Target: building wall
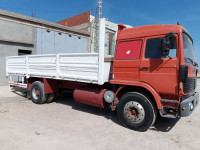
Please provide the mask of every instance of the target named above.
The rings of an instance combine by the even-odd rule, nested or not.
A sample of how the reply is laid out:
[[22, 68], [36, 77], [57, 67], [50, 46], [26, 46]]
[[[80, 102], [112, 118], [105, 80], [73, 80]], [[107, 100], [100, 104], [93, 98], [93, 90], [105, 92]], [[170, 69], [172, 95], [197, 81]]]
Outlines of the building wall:
[[19, 51], [19, 50], [26, 51], [32, 51], [32, 55], [36, 53], [34, 45], [35, 45], [35, 40], [34, 38], [35, 34], [35, 30], [34, 28], [30, 26], [17, 23], [0, 19], [0, 65], [0, 85], [6, 85], [8, 84], [8, 80], [6, 78], [6, 56], [17, 56]]
[[3, 41], [7, 41], [19, 43], [34, 44], [34, 35], [33, 37], [34, 32], [34, 28], [30, 26], [13, 22], [11, 21], [1, 20], [0, 18], [0, 40]]
[[86, 12], [81, 14], [65, 19], [58, 22], [56, 23], [70, 27], [75, 27], [77, 29], [88, 31], [89, 31], [90, 21], [90, 13], [92, 12], [88, 11]]

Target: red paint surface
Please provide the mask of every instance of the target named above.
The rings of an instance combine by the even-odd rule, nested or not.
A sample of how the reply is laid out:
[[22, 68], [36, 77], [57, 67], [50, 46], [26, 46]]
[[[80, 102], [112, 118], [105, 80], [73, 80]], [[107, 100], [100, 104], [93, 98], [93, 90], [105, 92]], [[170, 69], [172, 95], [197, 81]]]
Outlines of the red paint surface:
[[141, 48], [142, 42], [143, 41], [140, 40], [136, 41], [130, 41], [122, 42], [118, 43], [117, 53], [116, 55], [116, 59], [135, 59], [139, 58]]
[[80, 87], [85, 87], [91, 85], [88, 83], [78, 82], [74, 81], [60, 80], [59, 81], [59, 88], [67, 89], [71, 89], [72, 90], [76, 89]]
[[51, 93], [58, 92], [59, 88], [59, 84], [58, 80], [51, 79], [47, 79], [43, 78], [44, 88], [45, 94]]
[[140, 38], [149, 37], [157, 35], [163, 35], [168, 34], [168, 33], [173, 31], [177, 33], [181, 33], [184, 28], [182, 26], [178, 25], [146, 25], [148, 26], [144, 26], [136, 27], [132, 28], [124, 29], [120, 32], [119, 32], [117, 41], [132, 39], [137, 38], [137, 39]]
[[[160, 96], [154, 88], [153, 88], [148, 84], [141, 82], [137, 81], [133, 81], [123, 80], [125, 81], [121, 80], [110, 80], [110, 83], [113, 84], [126, 85], [135, 86], [142, 87], [146, 89], [151, 93], [152, 93], [153, 96], [157, 105], [158, 110], [159, 109], [162, 109], [162, 105], [160, 100], [161, 98]], [[124, 88], [125, 87], [121, 87], [117, 92], [117, 93]]]
[[[126, 81], [124, 84], [126, 86], [127, 82], [138, 81], [146, 83], [152, 87], [158, 93], [164, 95], [172, 95], [177, 96], [179, 93], [178, 89], [179, 63], [184, 60], [182, 57], [182, 42], [181, 38], [177, 38], [182, 36], [182, 27], [178, 25], [151, 25], [147, 26], [144, 26], [126, 29], [123, 29], [118, 35], [117, 43], [128, 41], [137, 41], [142, 40], [141, 52], [138, 59], [128, 60], [124, 60], [118, 59], [118, 51], [115, 53], [116, 57], [114, 58], [113, 69], [114, 79], [111, 84], [117, 84], [117, 80]], [[145, 53], [146, 43], [147, 39], [152, 38], [158, 38], [163, 37], [170, 32], [174, 32], [178, 33], [176, 34], [177, 40], [177, 57], [172, 59], [167, 58], [153, 59], [149, 59], [145, 58]]]
[[79, 88], [74, 90], [74, 94], [73, 96], [75, 100], [76, 101], [80, 103], [86, 104], [98, 107], [103, 108], [107, 107], [108, 104], [104, 101], [104, 94], [106, 90], [107, 89], [95, 89], [91, 87], [81, 87], [83, 88]]

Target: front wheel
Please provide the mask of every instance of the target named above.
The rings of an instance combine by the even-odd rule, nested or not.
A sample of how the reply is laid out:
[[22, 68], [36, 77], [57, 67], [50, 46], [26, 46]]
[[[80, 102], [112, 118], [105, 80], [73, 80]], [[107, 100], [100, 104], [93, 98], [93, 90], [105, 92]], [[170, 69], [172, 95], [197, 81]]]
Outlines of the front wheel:
[[122, 123], [125, 126], [129, 128], [137, 131], [141, 131], [143, 132], [149, 129], [151, 125], [155, 122], [156, 116], [156, 111], [153, 105], [147, 96], [141, 93], [137, 92], [130, 92], [121, 97], [117, 107], [117, 111], [119, 119]]

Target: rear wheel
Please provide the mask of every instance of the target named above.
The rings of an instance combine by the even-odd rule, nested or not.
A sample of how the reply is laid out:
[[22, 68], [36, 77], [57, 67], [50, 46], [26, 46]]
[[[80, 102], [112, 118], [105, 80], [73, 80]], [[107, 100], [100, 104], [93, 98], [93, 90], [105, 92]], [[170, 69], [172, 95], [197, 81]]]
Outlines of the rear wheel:
[[138, 131], [144, 131], [148, 130], [151, 125], [155, 122], [156, 118], [156, 113], [155, 109], [153, 105], [147, 96], [141, 93], [137, 92], [130, 92], [121, 97], [117, 107], [117, 111], [119, 119], [122, 123], [125, 126], [131, 129]]
[[31, 97], [32, 102], [38, 104], [42, 104], [46, 102], [47, 100], [47, 96], [44, 91], [44, 84], [40, 81], [36, 81], [32, 83], [30, 91]]

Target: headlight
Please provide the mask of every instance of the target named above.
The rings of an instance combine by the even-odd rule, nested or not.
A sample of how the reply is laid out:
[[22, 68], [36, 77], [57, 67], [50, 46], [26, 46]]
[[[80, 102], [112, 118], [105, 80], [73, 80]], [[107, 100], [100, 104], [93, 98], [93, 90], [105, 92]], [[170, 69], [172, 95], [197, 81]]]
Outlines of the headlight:
[[192, 111], [194, 107], [192, 103], [189, 103], [189, 107], [191, 111]]

